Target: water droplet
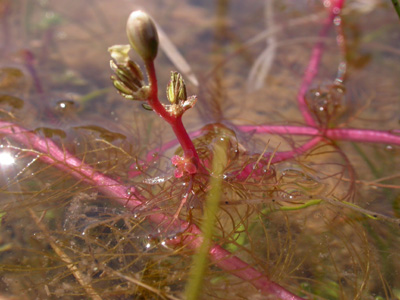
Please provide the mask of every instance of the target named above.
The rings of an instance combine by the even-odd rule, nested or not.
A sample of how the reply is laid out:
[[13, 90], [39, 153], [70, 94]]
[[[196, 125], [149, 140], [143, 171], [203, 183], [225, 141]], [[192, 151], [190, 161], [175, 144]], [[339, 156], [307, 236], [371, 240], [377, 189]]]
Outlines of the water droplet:
[[393, 151], [393, 149], [394, 149], [392, 145], [386, 145], [385, 150], [389, 151]]
[[333, 21], [334, 25], [339, 26], [341, 23], [341, 17], [340, 16], [336, 16]]
[[75, 112], [77, 108], [75, 102], [72, 100], [67, 100], [63, 99], [56, 102], [56, 106], [55, 108], [58, 112], [63, 113], [68, 113]]
[[161, 176], [157, 176], [153, 178], [148, 178], [143, 180], [143, 182], [147, 184], [154, 185], [162, 183], [163, 183], [169, 178], [159, 177]]
[[333, 13], [336, 14], [340, 14], [341, 10], [339, 7], [335, 7], [333, 10]]
[[135, 188], [134, 187], [130, 187], [126, 190], [126, 194], [129, 196], [133, 195], [134, 191], [135, 193]]

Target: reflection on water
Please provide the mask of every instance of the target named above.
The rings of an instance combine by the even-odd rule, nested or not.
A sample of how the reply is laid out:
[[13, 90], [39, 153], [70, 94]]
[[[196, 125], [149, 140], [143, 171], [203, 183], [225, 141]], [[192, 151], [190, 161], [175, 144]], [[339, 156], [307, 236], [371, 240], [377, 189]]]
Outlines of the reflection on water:
[[8, 152], [7, 152], [3, 151], [5, 152], [0, 152], [0, 165], [6, 167], [14, 164], [15, 163], [15, 159], [13, 155]]
[[[16, 141], [2, 132], [0, 155], [0, 296], [15, 296], [24, 299], [81, 299], [93, 294], [95, 299], [181, 298], [193, 255], [184, 247], [171, 249], [165, 241], [174, 239], [176, 232], [168, 232], [168, 224], [156, 225], [146, 220], [156, 209], [173, 215], [188, 189], [188, 181], [174, 177], [170, 157], [182, 154], [172, 132], [159, 117], [136, 102], [124, 99], [111, 87], [108, 46], [126, 44], [125, 21], [131, 10], [141, 7], [152, 15], [173, 47], [164, 47], [156, 60], [160, 98], [165, 100], [165, 89], [172, 70], [191, 69], [184, 76], [195, 76], [195, 80], [188, 80], [188, 95], [198, 95], [196, 106], [182, 119], [189, 130], [206, 168], [211, 168], [212, 152], [220, 139], [227, 138], [231, 141], [223, 187], [224, 197], [215, 231], [216, 241], [292, 292], [308, 299], [391, 299], [400, 298], [399, 229], [395, 220], [400, 217], [399, 146], [326, 141], [293, 160], [275, 164], [273, 158], [307, 142], [308, 138], [276, 134], [242, 133], [235, 125], [304, 125], [297, 103], [298, 92], [314, 43], [325, 42], [325, 51], [318, 74], [307, 94], [308, 105], [319, 125], [328, 128], [359, 128], [399, 130], [399, 40], [398, 21], [391, 7], [385, 1], [347, 1], [341, 21], [346, 42], [345, 49], [339, 50], [334, 29], [323, 39], [318, 37], [327, 13], [320, 1], [194, 1], [20, 0], [1, 0], [0, 8], [0, 121], [16, 123], [41, 137], [51, 138], [62, 150], [71, 152], [88, 165], [127, 186], [133, 198], [140, 194], [146, 201], [131, 214], [90, 185], [90, 178], [78, 179], [53, 167], [32, 156], [31, 145]], [[214, 299], [238, 299], [263, 297], [250, 285], [211, 266], [207, 273], [204, 294]], [[189, 198], [193, 210], [183, 209], [181, 215], [184, 220], [197, 223], [202, 217], [204, 200], [209, 190], [208, 177], [197, 178], [197, 188]], [[343, 58], [347, 63], [347, 72], [337, 73]], [[340, 77], [344, 85], [333, 84]]]

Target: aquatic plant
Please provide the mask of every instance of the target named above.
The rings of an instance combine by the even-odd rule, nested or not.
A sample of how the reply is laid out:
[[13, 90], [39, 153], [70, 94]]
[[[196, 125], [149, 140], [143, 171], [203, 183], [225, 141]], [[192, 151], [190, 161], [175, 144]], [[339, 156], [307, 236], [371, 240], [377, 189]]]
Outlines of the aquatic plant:
[[[393, 260], [375, 254], [370, 245], [374, 240], [379, 251], [390, 251], [381, 237], [387, 234], [398, 240], [399, 219], [354, 201], [362, 191], [356, 185], [384, 188], [387, 195], [398, 188], [398, 184], [380, 184], [385, 179], [369, 160], [369, 154], [354, 143], [363, 142], [387, 145], [395, 152], [400, 143], [398, 131], [354, 128], [347, 128], [346, 99], [347, 53], [341, 18], [344, 1], [324, 1], [328, 13], [313, 51], [297, 95], [298, 104], [305, 125], [236, 124], [229, 122], [208, 124], [199, 130], [187, 133], [182, 121], [183, 113], [194, 106], [197, 97], [188, 97], [183, 75], [173, 71], [167, 89], [168, 105], [158, 99], [158, 85], [154, 61], [158, 52], [158, 39], [156, 26], [150, 17], [142, 12], [133, 12], [128, 20], [127, 31], [130, 45], [110, 47], [111, 67], [115, 74], [111, 78], [116, 89], [124, 98], [141, 102], [142, 111], [135, 111], [138, 132], [143, 134], [133, 143], [124, 144], [126, 136], [88, 125], [76, 126], [76, 130], [99, 132], [99, 138], [81, 137], [68, 144], [63, 132], [50, 128], [26, 129], [16, 123], [13, 111], [3, 110], [0, 131], [3, 138], [3, 158], [12, 166], [17, 158], [25, 167], [16, 171], [5, 169], [2, 206], [2, 271], [5, 277], [3, 291], [17, 294], [19, 290], [26, 297], [59, 297], [75, 299], [84, 296], [99, 299], [149, 298], [176, 299], [184, 295], [195, 300], [201, 288], [203, 297], [237, 298], [263, 295], [282, 299], [366, 297], [375, 294], [389, 298], [396, 293], [396, 286], [382, 276], [388, 269], [372, 274], [379, 258], [386, 269]], [[342, 54], [336, 77], [329, 83], [311, 87], [320, 65], [325, 46], [324, 39], [332, 26], [336, 27], [338, 46]], [[352, 142], [358, 155], [380, 180], [357, 181], [353, 163], [337, 143], [344, 140]], [[176, 137], [155, 146], [150, 142], [141, 144], [141, 140], [158, 138], [152, 121], [156, 116], [143, 115], [152, 110], [171, 127]], [[14, 69], [3, 69], [5, 87], [14, 86], [24, 77]], [[34, 67], [32, 56], [25, 52], [25, 58], [38, 93], [44, 93]], [[128, 56], [132, 47], [144, 63], [147, 79], [141, 67]], [[21, 235], [16, 228], [30, 222], [34, 224]], [[378, 221], [387, 226], [378, 232], [372, 228]], [[28, 280], [26, 272], [35, 272], [43, 276]], [[3, 102], [18, 104], [17, 98], [3, 97]], [[296, 140], [296, 136], [312, 137], [307, 140]], [[272, 142], [272, 137], [279, 139], [282, 145]], [[393, 164], [398, 163], [398, 157], [392, 155]], [[264, 134], [271, 138], [262, 144]], [[319, 265], [332, 271], [328, 275]], [[395, 172], [388, 180], [398, 178]], [[61, 106], [68, 106], [69, 102], [63, 101]]]

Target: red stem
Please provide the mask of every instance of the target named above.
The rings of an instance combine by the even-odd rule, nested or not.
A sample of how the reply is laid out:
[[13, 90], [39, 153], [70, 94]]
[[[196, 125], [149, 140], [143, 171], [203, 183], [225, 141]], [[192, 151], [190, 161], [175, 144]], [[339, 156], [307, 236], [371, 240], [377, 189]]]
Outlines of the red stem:
[[164, 107], [161, 103], [158, 98], [158, 90], [157, 79], [154, 65], [154, 61], [146, 61], [146, 69], [147, 69], [150, 87], [150, 93], [148, 101], [149, 104], [156, 113], [167, 122], [169, 123], [175, 134], [184, 152], [184, 156], [188, 159], [192, 159], [197, 168], [199, 165], [199, 159], [198, 154], [182, 122], [182, 116], [175, 116], [169, 113]]

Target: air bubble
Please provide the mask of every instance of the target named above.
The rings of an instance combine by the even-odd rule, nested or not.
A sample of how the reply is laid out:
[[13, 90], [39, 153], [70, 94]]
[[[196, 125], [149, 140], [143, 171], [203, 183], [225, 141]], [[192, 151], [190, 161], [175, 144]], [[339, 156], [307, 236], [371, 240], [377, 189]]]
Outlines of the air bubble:
[[340, 16], [336, 16], [333, 21], [334, 25], [339, 26], [341, 23], [341, 17]]
[[157, 176], [153, 178], [144, 179], [143, 182], [147, 184], [154, 185], [162, 183], [164, 183], [167, 179], [163, 177]]
[[386, 145], [385, 148], [385, 150], [389, 151], [393, 151], [393, 149], [394, 149], [392, 145]]
[[55, 109], [60, 112], [63, 113], [68, 113], [76, 111], [77, 108], [75, 102], [72, 100], [67, 100], [63, 99], [56, 102], [56, 106]]
[[131, 187], [126, 190], [126, 194], [129, 196], [133, 195], [133, 194], [135, 191], [136, 190], [132, 187]]

